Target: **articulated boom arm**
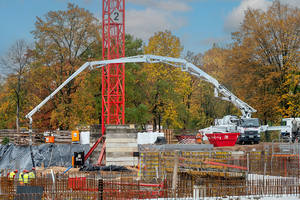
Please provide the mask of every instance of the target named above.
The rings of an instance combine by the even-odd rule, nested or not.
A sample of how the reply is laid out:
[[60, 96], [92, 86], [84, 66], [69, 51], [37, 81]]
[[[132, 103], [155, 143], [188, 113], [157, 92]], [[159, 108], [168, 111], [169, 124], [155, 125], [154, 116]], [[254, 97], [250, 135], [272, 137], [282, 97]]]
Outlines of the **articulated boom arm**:
[[[90, 67], [91, 70], [102, 67], [108, 64], [127, 63], [135, 62], [156, 63], [162, 62], [176, 67], [180, 67], [182, 71], [185, 71], [192, 75], [196, 76], [198, 78], [210, 83], [214, 86], [214, 96], [223, 100], [229, 101], [233, 103], [237, 108], [241, 110], [243, 118], [250, 118], [252, 113], [257, 111], [244, 102], [239, 99], [226, 88], [222, 85], [218, 83], [218, 81], [191, 63], [189, 63], [183, 59], [167, 57], [151, 55], [139, 55], [137, 56], [129, 57], [110, 60], [97, 61], [91, 62], [86, 63], [81, 67], [73, 74], [61, 85], [50, 95], [37, 106], [30, 112], [25, 117], [30, 119], [30, 125], [32, 125], [32, 115], [34, 114], [48, 101], [71, 80], [88, 67]], [[219, 93], [223, 95], [224, 96], [219, 96]]]
[[[185, 60], [183, 59], [164, 57], [158, 56], [146, 55], [144, 56], [148, 56], [148, 62], [157, 62], [157, 60], [164, 63], [169, 64], [176, 67], [181, 67], [181, 70], [187, 72], [192, 75], [196, 76], [198, 78], [210, 83], [214, 86], [214, 96], [223, 100], [229, 101], [233, 103], [242, 113], [242, 117], [245, 118], [251, 118], [251, 114], [256, 111], [256, 110], [238, 98], [225, 87], [222, 85], [215, 79], [197, 67], [191, 63], [189, 63]], [[223, 95], [224, 96], [219, 96], [219, 93]]]

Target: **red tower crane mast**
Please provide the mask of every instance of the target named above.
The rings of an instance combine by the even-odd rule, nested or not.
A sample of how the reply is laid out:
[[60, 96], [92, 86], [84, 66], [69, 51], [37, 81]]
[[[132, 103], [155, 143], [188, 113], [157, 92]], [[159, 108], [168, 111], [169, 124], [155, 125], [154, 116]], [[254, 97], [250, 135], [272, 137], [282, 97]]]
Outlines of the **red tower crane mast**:
[[[125, 67], [124, 63], [120, 64], [109, 64], [102, 68], [102, 136], [105, 130], [104, 125], [107, 124], [125, 124]], [[103, 0], [102, 11], [102, 56], [103, 60], [117, 59], [118, 58], [125, 57], [125, 0]]]

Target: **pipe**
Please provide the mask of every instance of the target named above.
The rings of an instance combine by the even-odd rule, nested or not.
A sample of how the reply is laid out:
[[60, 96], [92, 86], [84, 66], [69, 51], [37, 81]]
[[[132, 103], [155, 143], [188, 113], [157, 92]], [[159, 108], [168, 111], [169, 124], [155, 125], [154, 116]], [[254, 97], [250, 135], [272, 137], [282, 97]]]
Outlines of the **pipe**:
[[69, 168], [62, 173], [62, 175], [66, 173], [68, 170], [72, 168], [72, 166], [69, 167]]
[[29, 130], [29, 144], [31, 147], [32, 143], [32, 120], [33, 122], [32, 117], [29, 117], [30, 121]]
[[31, 158], [33, 167], [35, 167], [35, 163], [33, 158], [32, 145], [32, 121], [33, 121], [30, 115], [29, 120], [30, 118], [29, 133], [29, 143]]

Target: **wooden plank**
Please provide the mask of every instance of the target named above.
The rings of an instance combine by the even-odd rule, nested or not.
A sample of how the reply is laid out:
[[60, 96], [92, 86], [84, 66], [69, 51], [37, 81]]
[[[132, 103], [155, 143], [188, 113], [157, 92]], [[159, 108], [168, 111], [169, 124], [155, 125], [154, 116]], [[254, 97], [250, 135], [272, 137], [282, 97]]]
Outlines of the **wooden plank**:
[[172, 187], [172, 194], [174, 198], [175, 191], [177, 184], [178, 177], [177, 176], [178, 169], [179, 159], [179, 150], [175, 150], [174, 165], [173, 172]]

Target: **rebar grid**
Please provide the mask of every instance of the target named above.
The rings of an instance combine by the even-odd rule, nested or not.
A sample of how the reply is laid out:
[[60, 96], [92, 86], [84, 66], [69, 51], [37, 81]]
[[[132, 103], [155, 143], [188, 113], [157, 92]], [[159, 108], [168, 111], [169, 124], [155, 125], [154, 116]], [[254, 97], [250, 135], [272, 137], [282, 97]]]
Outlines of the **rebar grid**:
[[[143, 186], [143, 181], [133, 180], [129, 181], [128, 179], [124, 180], [117, 178], [113, 175], [108, 178], [109, 174], [106, 174], [106, 180], [98, 173], [93, 173], [86, 176], [86, 178], [81, 178], [75, 181], [75, 185], [72, 184], [73, 180], [67, 176], [65, 176], [55, 180], [55, 184], [54, 185], [52, 179], [46, 177], [38, 178], [34, 181], [30, 182], [30, 186], [40, 186], [44, 187], [44, 191], [42, 195], [44, 199], [50, 198], [61, 199], [66, 199], [70, 198], [75, 199], [96, 199], [100, 196], [104, 199], [127, 199], [172, 198], [171, 179], [166, 179], [165, 183], [160, 187], [150, 186]], [[207, 178], [200, 176], [194, 176], [186, 172], [178, 174], [177, 188], [175, 194], [177, 198], [193, 198], [193, 186], [200, 182], [201, 186], [205, 186], [206, 197], [242, 196], [267, 196], [290, 195], [299, 195], [300, 191], [299, 178], [283, 177], [277, 177], [263, 176], [257, 179], [256, 174], [248, 175], [248, 178], [237, 178], [227, 179], [223, 177], [213, 177]], [[1, 177], [1, 193], [0, 197], [6, 199], [17, 198], [15, 199], [22, 198], [16, 192], [18, 181], [10, 181], [5, 177]]]
[[[172, 184], [174, 161], [174, 152], [142, 152], [141, 162], [139, 174], [135, 171], [131, 172], [68, 172], [64, 175], [55, 172], [55, 181], [53, 181], [51, 174], [43, 175], [37, 171], [37, 178], [29, 181], [29, 186], [39, 186], [44, 188], [42, 195], [44, 199], [131, 199], [170, 198], [192, 198], [196, 191], [195, 186], [200, 186], [203, 195], [207, 197], [244, 196], [264, 196], [299, 195], [300, 191], [299, 176], [300, 172], [299, 165], [299, 154], [274, 154], [271, 152], [263, 150], [258, 151], [240, 152], [239, 153], [229, 152], [180, 152], [179, 164], [176, 189], [174, 193], [171, 188]], [[3, 172], [0, 181], [0, 197], [6, 199], [17, 198], [22, 198], [15, 193], [19, 184], [17, 176], [14, 181], [10, 181]]]

